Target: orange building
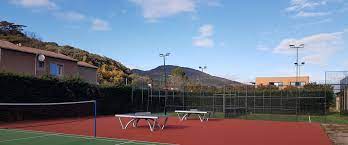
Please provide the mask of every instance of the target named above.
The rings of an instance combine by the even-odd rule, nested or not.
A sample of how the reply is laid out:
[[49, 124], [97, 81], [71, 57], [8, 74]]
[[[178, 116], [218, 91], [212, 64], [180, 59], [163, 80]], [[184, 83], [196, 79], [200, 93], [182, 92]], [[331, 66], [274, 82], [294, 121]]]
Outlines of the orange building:
[[286, 86], [304, 86], [304, 85], [309, 83], [309, 76], [303, 76], [299, 77], [265, 77], [257, 77], [256, 80], [255, 84], [258, 86], [262, 85], [265, 86], [271, 85], [273, 86], [277, 86], [281, 88], [284, 88]]

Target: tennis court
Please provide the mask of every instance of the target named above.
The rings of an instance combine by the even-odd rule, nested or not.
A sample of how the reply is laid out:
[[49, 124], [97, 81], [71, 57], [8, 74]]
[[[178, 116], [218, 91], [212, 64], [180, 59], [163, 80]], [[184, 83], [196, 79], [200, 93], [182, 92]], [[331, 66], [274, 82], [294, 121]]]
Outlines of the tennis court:
[[169, 144], [198, 145], [202, 144], [213, 145], [237, 144], [240, 145], [258, 145], [262, 144], [273, 145], [331, 145], [331, 142], [319, 124], [315, 123], [291, 122], [281, 122], [253, 120], [227, 119], [210, 119], [206, 122], [202, 122], [198, 119], [193, 119], [181, 121], [176, 117], [169, 117], [166, 128], [162, 130], [149, 131], [148, 126], [145, 121], [140, 121], [137, 128], [131, 127], [125, 130], [121, 128], [119, 123], [115, 116], [102, 116], [97, 118], [97, 138], [94, 138], [92, 129], [94, 119], [87, 119], [79, 121], [69, 121], [65, 120], [64, 123], [57, 123], [56, 120], [48, 120], [28, 124], [50, 124], [48, 125], [36, 125], [28, 126], [27, 123], [17, 123], [0, 126], [2, 128], [13, 128], [11, 129], [0, 129], [0, 145], [36, 145], [40, 144], [65, 145], [107, 145], [111, 144], [115, 145], [120, 144]]
[[0, 144], [3, 145], [40, 145], [44, 145], [48, 144], [53, 145], [122, 145], [120, 144], [129, 145], [153, 145], [157, 144], [159, 145], [160, 143], [147, 142], [133, 141], [129, 140], [125, 140], [106, 138], [96, 138], [88, 136], [76, 135], [72, 135], [60, 133], [53, 133], [38, 131], [19, 130], [13, 129], [0, 129]]

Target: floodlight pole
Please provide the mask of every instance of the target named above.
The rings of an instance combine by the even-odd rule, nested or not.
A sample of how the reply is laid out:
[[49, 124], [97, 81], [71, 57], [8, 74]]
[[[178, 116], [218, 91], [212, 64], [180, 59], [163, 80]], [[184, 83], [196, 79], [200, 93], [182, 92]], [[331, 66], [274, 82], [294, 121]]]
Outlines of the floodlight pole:
[[[207, 69], [207, 66], [199, 66], [199, 70], [200, 69], [203, 74], [204, 72], [204, 70]], [[202, 97], [202, 91], [203, 81], [203, 77], [201, 77], [200, 81], [201, 85], [200, 94]]]
[[170, 54], [171, 53], [167, 53], [163, 54], [158, 55], [163, 58], [164, 66], [163, 65], [164, 69], [164, 82], [165, 96], [165, 100], [164, 111], [165, 116], [167, 113], [166, 108], [167, 110], [166, 106], [167, 92], [167, 80], [166, 65], [166, 56], [167, 58]]
[[295, 64], [296, 68], [296, 81], [295, 85], [298, 89], [296, 90], [298, 90], [298, 94], [296, 100], [296, 119], [298, 122], [299, 105], [298, 107], [299, 103], [299, 98], [300, 94], [299, 89], [297, 85], [299, 82], [298, 83], [299, 79], [299, 65], [300, 67], [299, 62], [299, 48], [304, 48], [304, 44], [301, 44], [297, 46], [295, 45], [289, 45], [290, 48], [295, 48], [296, 50], [296, 60]]
[[166, 53], [164, 54], [160, 54], [159, 56], [163, 58], [164, 67], [163, 65], [164, 69], [164, 86], [166, 90], [167, 88], [167, 79], [166, 64], [166, 56], [167, 58], [170, 54], [171, 53]]
[[[296, 67], [296, 83], [298, 83], [299, 79], [299, 66], [300, 68], [299, 59], [299, 48], [304, 48], [304, 44], [301, 44], [297, 46], [295, 45], [289, 45], [290, 48], [295, 48], [296, 50], [296, 62], [294, 63]], [[301, 63], [304, 65], [304, 62]]]

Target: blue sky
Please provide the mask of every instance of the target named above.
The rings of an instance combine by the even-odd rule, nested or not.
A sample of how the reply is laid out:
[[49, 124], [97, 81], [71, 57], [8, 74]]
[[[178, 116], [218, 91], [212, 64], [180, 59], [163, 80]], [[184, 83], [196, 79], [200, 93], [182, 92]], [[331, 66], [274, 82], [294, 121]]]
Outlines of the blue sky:
[[105, 0], [101, 1], [91, 0], [2, 0], [0, 7], [0, 19], [27, 25], [26, 31], [35, 32], [43, 41], [53, 41], [63, 45], [71, 45], [95, 53], [109, 57], [119, 61], [131, 68], [150, 69], [162, 64], [159, 53], [170, 52], [172, 56], [168, 57], [168, 64], [177, 65], [194, 68], [205, 65], [208, 67], [207, 72], [211, 74], [245, 82], [253, 81], [257, 76], [282, 76], [295, 75], [295, 49], [289, 49], [288, 44], [305, 44], [305, 48], [300, 50], [300, 60], [307, 62], [300, 73], [310, 75], [312, 81], [324, 80], [325, 70], [348, 70], [348, 0], [270, 0], [266, 1], [252, 0], [235, 1], [227, 0]]

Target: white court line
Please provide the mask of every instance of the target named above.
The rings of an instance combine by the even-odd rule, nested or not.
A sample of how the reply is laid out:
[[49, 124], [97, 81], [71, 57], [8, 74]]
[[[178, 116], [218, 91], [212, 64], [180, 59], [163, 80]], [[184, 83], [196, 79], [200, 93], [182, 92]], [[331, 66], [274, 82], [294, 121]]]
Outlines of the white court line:
[[14, 139], [4, 140], [0, 141], [0, 143], [7, 142], [15, 141], [22, 140], [32, 139], [46, 137], [47, 136], [51, 136], [49, 135], [43, 135], [39, 136], [35, 136], [31, 137], [20, 138]]
[[120, 145], [130, 143], [134, 143], [130, 141], [131, 142], [124, 142], [117, 144], [114, 145]]
[[89, 139], [94, 139], [107, 141], [114, 142], [121, 141], [125, 141], [122, 143], [131, 142], [132, 142], [140, 144], [152, 144], [169, 145], [179, 145], [177, 144], [166, 143], [154, 142], [142, 141], [136, 140], [132, 140], [120, 138], [116, 138], [100, 137], [95, 138], [91, 136], [79, 135], [74, 134], [56, 133], [52, 132], [38, 131], [27, 130], [11, 129], [4, 129], [0, 128], [0, 130], [9, 131], [21, 132], [28, 133], [45, 134], [49, 133], [51, 135], [60, 136], [76, 138]]

